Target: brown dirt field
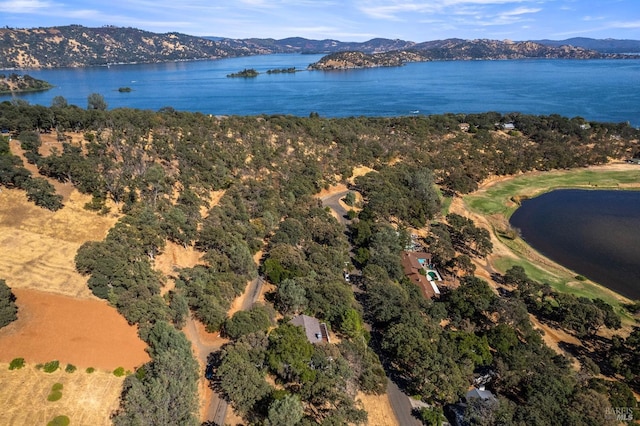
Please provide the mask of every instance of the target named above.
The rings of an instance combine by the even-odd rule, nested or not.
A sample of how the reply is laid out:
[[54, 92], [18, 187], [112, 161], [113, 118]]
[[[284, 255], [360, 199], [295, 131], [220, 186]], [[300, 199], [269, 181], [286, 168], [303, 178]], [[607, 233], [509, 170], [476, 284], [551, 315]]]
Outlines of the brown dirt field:
[[368, 412], [368, 420], [367, 424], [373, 426], [395, 426], [399, 425], [396, 419], [389, 401], [387, 394], [379, 395], [367, 395], [359, 392], [355, 401], [361, 401], [365, 410]]
[[0, 362], [10, 362], [13, 358], [23, 357], [27, 363], [43, 363], [58, 359], [63, 366], [69, 363], [81, 368], [93, 367], [108, 370], [112, 370], [121, 366], [130, 371], [150, 360], [145, 350], [146, 344], [138, 338], [136, 328], [129, 325], [121, 315], [104, 301], [94, 300], [82, 300], [40, 291], [17, 288], [13, 290], [18, 308], [18, 319], [0, 330]]
[[[65, 415], [69, 417], [72, 425], [81, 425], [104, 426], [111, 425], [110, 415], [118, 406], [124, 377], [119, 378], [108, 372], [99, 371], [89, 374], [80, 369], [73, 373], [67, 373], [61, 369], [53, 373], [46, 373], [36, 369], [34, 365], [28, 365], [19, 370], [8, 371], [8, 364], [0, 364], [0, 382], [3, 388], [0, 394], [0, 425], [44, 425], [58, 415]], [[63, 386], [61, 399], [52, 403], [46, 399], [54, 383], [61, 383]]]
[[82, 298], [94, 298], [86, 285], [87, 279], [75, 271], [74, 257], [81, 244], [90, 240], [102, 240], [117, 220], [117, 216], [101, 216], [81, 208], [89, 198], [73, 190], [64, 208], [54, 213], [36, 206], [28, 201], [23, 191], [2, 189], [0, 193], [0, 251], [4, 254], [0, 258], [0, 277], [6, 280], [8, 285], [13, 288], [29, 288]]

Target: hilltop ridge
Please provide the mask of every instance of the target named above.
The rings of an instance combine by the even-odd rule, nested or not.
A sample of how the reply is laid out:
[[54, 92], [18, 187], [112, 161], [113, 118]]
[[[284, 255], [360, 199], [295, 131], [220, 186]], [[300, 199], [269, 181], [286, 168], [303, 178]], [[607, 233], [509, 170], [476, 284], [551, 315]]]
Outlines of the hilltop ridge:
[[[610, 53], [582, 46], [552, 41], [523, 41], [473, 40], [451, 39], [420, 42], [376, 38], [363, 42], [344, 42], [330, 39], [316, 40], [294, 37], [279, 40], [254, 38], [244, 39], [234, 39], [217, 37], [198, 37], [174, 32], [159, 34], [133, 28], [109, 26], [91, 28], [77, 25], [24, 29], [0, 28], [0, 69], [28, 69], [70, 67], [101, 66], [117, 63], [147, 63], [219, 59], [223, 58], [281, 53], [326, 54], [341, 52], [359, 52], [370, 55], [384, 55], [373, 60], [392, 63], [397, 61], [495, 59], [530, 58], [615, 58], [626, 57], [620, 53]], [[624, 43], [621, 52], [640, 51], [640, 41], [633, 47], [633, 41], [602, 40], [607, 47], [616, 46], [616, 42]]]

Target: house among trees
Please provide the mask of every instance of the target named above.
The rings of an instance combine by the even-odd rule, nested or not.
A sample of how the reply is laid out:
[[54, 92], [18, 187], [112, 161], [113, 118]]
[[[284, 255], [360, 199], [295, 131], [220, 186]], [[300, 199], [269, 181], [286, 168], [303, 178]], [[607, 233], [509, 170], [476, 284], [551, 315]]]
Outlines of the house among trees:
[[324, 343], [322, 342], [330, 343], [329, 333], [325, 323], [320, 323], [318, 319], [305, 315], [299, 315], [291, 319], [290, 323], [303, 328], [309, 342], [313, 344]]
[[439, 275], [435, 271], [432, 273], [434, 278], [430, 280], [427, 275], [432, 261], [431, 254], [425, 252], [403, 251], [402, 254], [402, 264], [405, 275], [415, 284], [420, 288], [425, 298], [430, 299], [441, 293], [435, 283], [435, 279], [439, 279]]
[[485, 389], [484, 385], [482, 385], [477, 388], [475, 387], [466, 393], [465, 398], [468, 404], [472, 399], [479, 399], [484, 401], [497, 402], [496, 398], [491, 391]]

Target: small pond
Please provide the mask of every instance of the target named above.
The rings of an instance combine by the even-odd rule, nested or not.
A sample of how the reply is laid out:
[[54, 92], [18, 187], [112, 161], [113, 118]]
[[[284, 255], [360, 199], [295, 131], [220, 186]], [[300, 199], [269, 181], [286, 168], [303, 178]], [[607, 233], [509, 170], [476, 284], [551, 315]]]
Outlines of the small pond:
[[640, 299], [640, 191], [588, 190], [566, 189], [553, 191], [523, 202], [521, 207], [515, 211], [510, 220], [511, 225], [519, 229], [522, 237], [528, 244], [547, 257], [564, 266], [629, 298]]

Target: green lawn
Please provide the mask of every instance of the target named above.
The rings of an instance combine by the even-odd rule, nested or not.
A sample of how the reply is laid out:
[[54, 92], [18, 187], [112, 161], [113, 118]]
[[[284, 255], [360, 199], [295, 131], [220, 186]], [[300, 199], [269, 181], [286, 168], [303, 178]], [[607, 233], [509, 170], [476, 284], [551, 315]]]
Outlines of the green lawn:
[[634, 171], [601, 171], [582, 169], [567, 171], [557, 171], [533, 175], [524, 175], [495, 185], [477, 195], [471, 195], [464, 197], [465, 205], [475, 212], [485, 215], [499, 214], [509, 217], [518, 206], [511, 201], [512, 197], [520, 196], [533, 197], [554, 189], [567, 188], [606, 189], [616, 189], [631, 184], [640, 184], [640, 167]]

